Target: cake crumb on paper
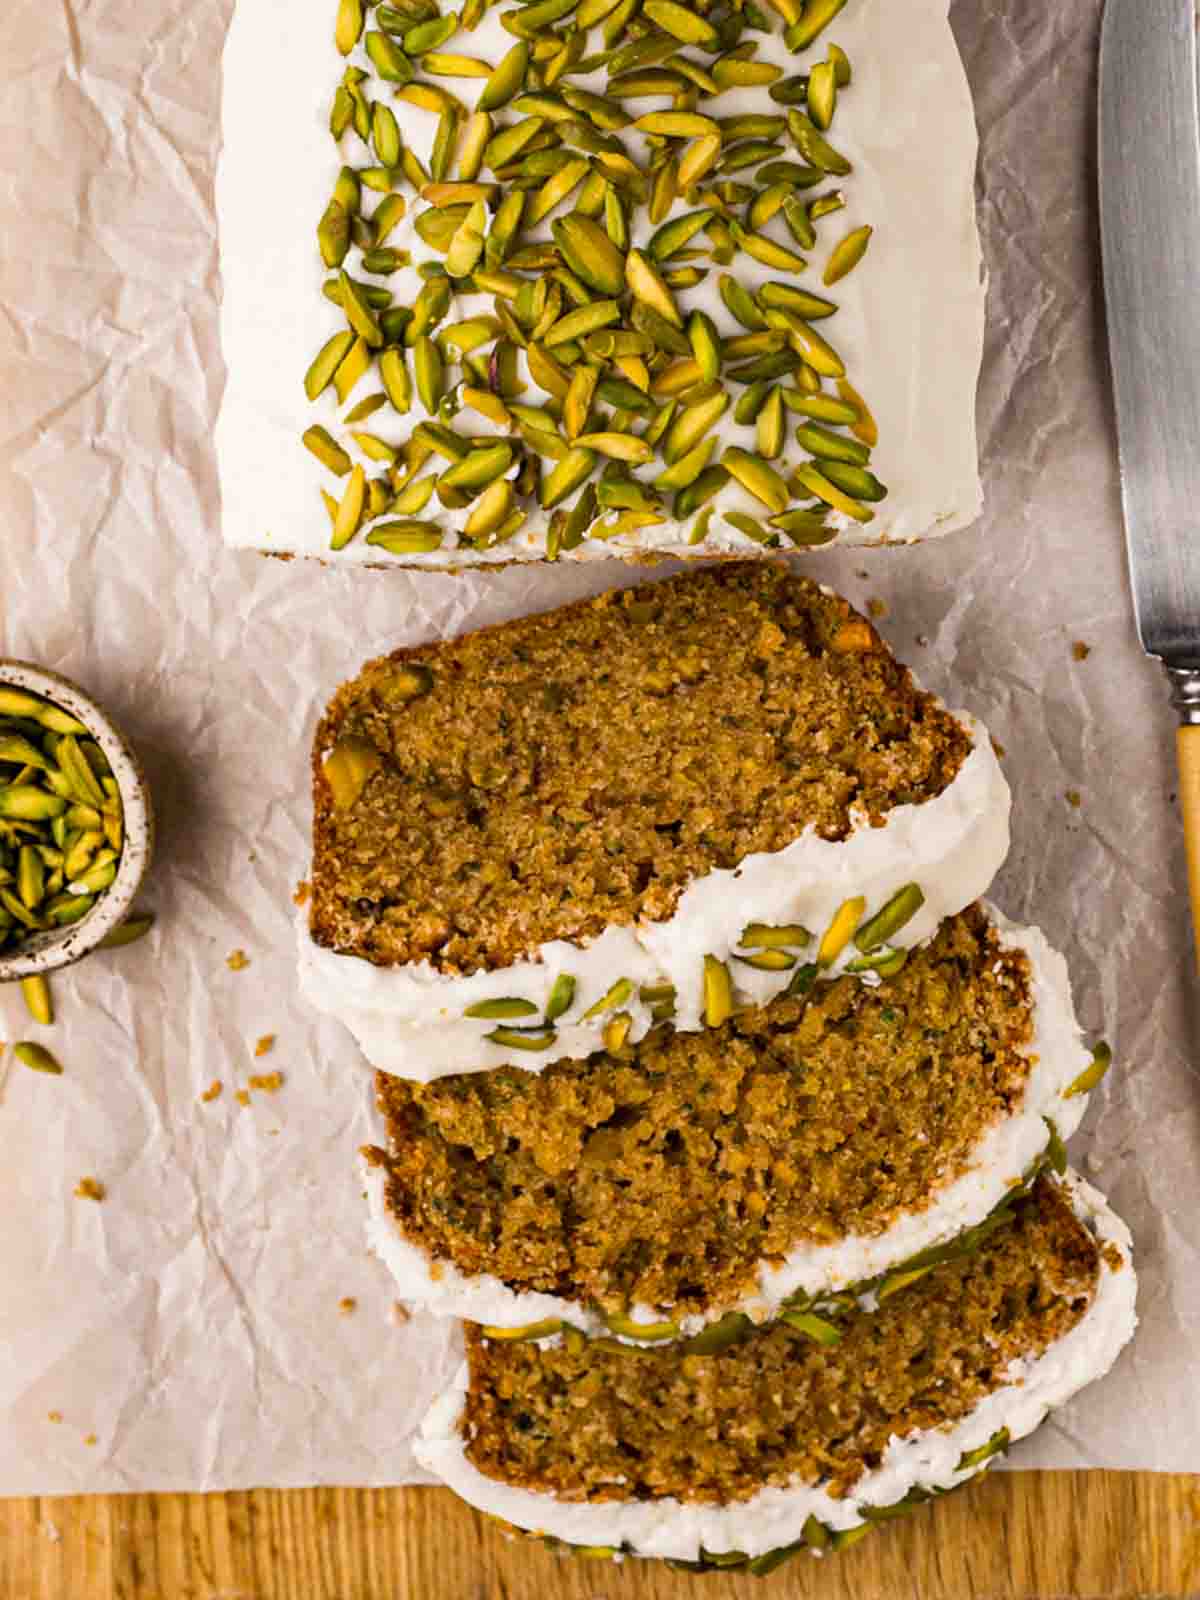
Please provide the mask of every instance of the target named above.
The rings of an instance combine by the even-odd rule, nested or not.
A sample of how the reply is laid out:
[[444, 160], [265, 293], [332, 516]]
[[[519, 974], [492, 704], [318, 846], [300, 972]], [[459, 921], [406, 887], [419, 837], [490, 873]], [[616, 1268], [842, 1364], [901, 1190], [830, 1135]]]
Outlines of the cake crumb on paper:
[[306, 880], [301, 879], [297, 884], [295, 891], [292, 897], [294, 905], [301, 906], [306, 904], [310, 896], [311, 890], [311, 884]]
[[251, 1103], [251, 1097], [249, 1092], [244, 1089], [238, 1089], [235, 1094], [235, 1098], [238, 1104], [244, 1107], [249, 1107]]
[[1072, 654], [1074, 659], [1081, 662], [1087, 660], [1091, 653], [1091, 647], [1085, 642], [1077, 639], [1072, 646]]
[[90, 1447], [96, 1446], [98, 1442], [98, 1436], [94, 1433], [89, 1433], [84, 1437], [83, 1442], [85, 1446]]
[[256, 1058], [264, 1056], [272, 1050], [276, 1041], [276, 1034], [263, 1034], [255, 1043], [254, 1054]]
[[211, 1103], [220, 1097], [223, 1091], [223, 1081], [216, 1078], [206, 1089], [202, 1091], [199, 1097], [200, 1101], [206, 1103]]
[[250, 1089], [272, 1094], [277, 1093], [284, 1083], [284, 1076], [279, 1070], [270, 1073], [252, 1075], [248, 1080]]
[[56, 1410], [51, 1410], [47, 1416], [47, 1420], [52, 1423], [57, 1424], [63, 1422], [63, 1412]]
[[392, 1302], [391, 1313], [391, 1321], [398, 1326], [403, 1326], [411, 1322], [411, 1313], [405, 1304], [398, 1300]]
[[346, 1316], [352, 1315], [357, 1310], [357, 1299], [353, 1297], [344, 1297], [338, 1301], [339, 1314]]
[[1082, 803], [1082, 798], [1081, 793], [1077, 790], [1072, 789], [1065, 792], [1065, 797], [1068, 803], [1074, 808], [1078, 809]]
[[888, 615], [888, 607], [884, 601], [876, 597], [872, 597], [867, 600], [867, 610], [870, 617], [874, 619], [880, 619]]
[[249, 966], [250, 962], [244, 950], [236, 947], [226, 958], [226, 965], [232, 972], [239, 972]]
[[1007, 753], [1006, 747], [999, 741], [993, 737], [990, 741], [994, 752], [997, 758], [1002, 760], [1006, 757]]
[[82, 1177], [73, 1192], [76, 1197], [99, 1202], [104, 1200], [107, 1192], [105, 1185], [95, 1178], [90, 1176]]

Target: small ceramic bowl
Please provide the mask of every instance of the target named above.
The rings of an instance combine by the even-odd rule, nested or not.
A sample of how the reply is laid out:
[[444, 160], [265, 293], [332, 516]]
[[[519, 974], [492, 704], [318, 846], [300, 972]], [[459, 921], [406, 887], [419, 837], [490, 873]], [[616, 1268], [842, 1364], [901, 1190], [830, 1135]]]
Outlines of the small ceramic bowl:
[[49, 670], [22, 661], [0, 658], [0, 684], [42, 696], [82, 722], [105, 754], [119, 788], [123, 807], [123, 844], [116, 877], [84, 918], [63, 928], [35, 933], [15, 947], [0, 949], [0, 983], [50, 972], [79, 961], [126, 918], [147, 870], [153, 846], [153, 816], [148, 786], [138, 759], [125, 738], [101, 707], [74, 683]]

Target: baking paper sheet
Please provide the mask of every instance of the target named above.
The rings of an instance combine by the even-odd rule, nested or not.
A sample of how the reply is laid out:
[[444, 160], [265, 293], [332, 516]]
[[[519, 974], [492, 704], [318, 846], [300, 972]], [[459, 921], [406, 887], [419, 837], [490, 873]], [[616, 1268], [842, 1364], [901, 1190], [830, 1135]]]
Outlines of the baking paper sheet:
[[[3, 649], [74, 675], [110, 706], [145, 754], [161, 817], [159, 859], [144, 897], [160, 919], [149, 941], [92, 959], [54, 983], [61, 1018], [51, 1031], [32, 1028], [14, 990], [0, 992], [0, 1038], [42, 1037], [65, 1063], [61, 1079], [0, 1062], [0, 1494], [414, 1481], [408, 1437], [446, 1363], [444, 1327], [395, 1321], [386, 1275], [365, 1253], [354, 1150], [364, 1134], [368, 1074], [347, 1034], [306, 1014], [294, 991], [290, 896], [306, 858], [308, 741], [320, 700], [368, 654], [634, 580], [631, 569], [512, 571], [478, 580], [319, 568], [221, 549], [211, 433], [221, 381], [212, 200], [219, 62], [228, 0], [14, 0], [5, 17], [0, 267]], [[956, 17], [983, 123], [981, 215], [992, 280], [990, 333], [980, 409], [989, 508], [981, 529], [918, 550], [813, 556], [810, 571], [886, 608], [879, 625], [929, 685], [983, 715], [1004, 747], [1016, 796], [1015, 847], [996, 894], [1012, 916], [1037, 919], [1070, 955], [1084, 1024], [1113, 1038], [1118, 1063], [1074, 1145], [1075, 1157], [1132, 1224], [1140, 1255], [1142, 1331], [1116, 1372], [1014, 1453], [1015, 1464], [1200, 1470], [1200, 1106], [1188, 1012], [1195, 993], [1165, 690], [1136, 648], [1127, 594], [1098, 291], [1092, 149], [1098, 0], [963, 0]], [[270, 144], [271, 78], [287, 68], [286, 29], [263, 69], [263, 181], [288, 152]], [[238, 1104], [251, 1073], [278, 1070], [284, 1086]], [[83, 1175], [106, 1184], [102, 1204], [72, 1196]], [[274, 1050], [256, 1060], [255, 1040], [274, 1033]]]

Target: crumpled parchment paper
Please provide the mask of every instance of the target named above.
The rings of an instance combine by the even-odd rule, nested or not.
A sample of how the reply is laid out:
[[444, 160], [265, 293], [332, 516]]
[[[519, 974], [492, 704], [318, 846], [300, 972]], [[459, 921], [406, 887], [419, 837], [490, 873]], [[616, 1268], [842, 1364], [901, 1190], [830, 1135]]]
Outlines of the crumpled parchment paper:
[[[505, 572], [476, 581], [286, 563], [221, 548], [211, 431], [223, 373], [216, 337], [218, 278], [212, 211], [219, 59], [229, 0], [13, 0], [4, 25], [0, 209], [2, 617], [0, 651], [42, 661], [80, 679], [121, 719], [146, 758], [162, 822], [158, 860], [144, 897], [159, 925], [140, 946], [96, 956], [54, 982], [60, 1017], [52, 1031], [33, 1028], [14, 989], [0, 992], [0, 1038], [42, 1037], [65, 1063], [61, 1079], [34, 1074], [0, 1054], [0, 1494], [415, 1481], [407, 1439], [448, 1362], [446, 1325], [395, 1320], [389, 1280], [365, 1251], [354, 1149], [364, 1136], [369, 1075], [348, 1034], [307, 1014], [294, 990], [291, 893], [307, 862], [309, 736], [322, 699], [369, 654], [635, 580], [626, 567]], [[811, 557], [808, 567], [858, 601], [882, 601], [881, 627], [929, 685], [984, 716], [1004, 748], [1016, 798], [1014, 851], [995, 893], [1011, 916], [1038, 920], [1070, 955], [1083, 1022], [1113, 1039], [1118, 1061], [1072, 1152], [1134, 1227], [1141, 1281], [1141, 1333], [1116, 1370], [1015, 1453], [1015, 1464], [1200, 1470], [1200, 1103], [1188, 1013], [1195, 991], [1165, 687], [1137, 649], [1126, 584], [1098, 285], [1092, 149], [1099, 0], [962, 0], [955, 15], [982, 122], [981, 219], [992, 276], [990, 335], [979, 404], [989, 508], [981, 528], [920, 549]], [[287, 68], [286, 11], [276, 60], [263, 62], [263, 180], [287, 154], [269, 141], [272, 75]], [[252, 1074], [277, 1070], [284, 1085], [239, 1103]], [[107, 1186], [102, 1204], [72, 1195], [83, 1175]]]

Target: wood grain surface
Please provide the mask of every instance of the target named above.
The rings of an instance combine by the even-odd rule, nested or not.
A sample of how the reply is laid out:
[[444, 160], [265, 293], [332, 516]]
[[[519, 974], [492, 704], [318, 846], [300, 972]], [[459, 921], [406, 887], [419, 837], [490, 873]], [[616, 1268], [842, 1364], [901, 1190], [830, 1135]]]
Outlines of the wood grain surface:
[[819, 1562], [799, 1558], [767, 1579], [689, 1576], [635, 1561], [620, 1566], [558, 1557], [529, 1542], [511, 1542], [445, 1491], [334, 1489], [0, 1501], [0, 1600], [592, 1600], [733, 1600], [764, 1595], [783, 1600], [1063, 1600], [1200, 1596], [1200, 1477], [1081, 1471], [1077, 1473], [997, 1473], [909, 1519], [890, 1525], [836, 1559]]

